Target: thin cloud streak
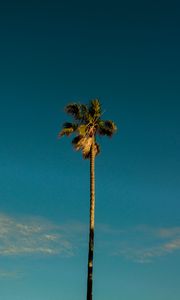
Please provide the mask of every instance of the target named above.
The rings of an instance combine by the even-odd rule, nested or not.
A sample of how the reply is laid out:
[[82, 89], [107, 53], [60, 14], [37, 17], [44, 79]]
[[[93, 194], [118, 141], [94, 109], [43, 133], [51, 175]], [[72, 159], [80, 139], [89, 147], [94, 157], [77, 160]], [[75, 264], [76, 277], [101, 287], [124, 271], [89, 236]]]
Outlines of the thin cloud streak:
[[122, 256], [129, 260], [139, 263], [149, 263], [153, 262], [156, 258], [166, 256], [175, 252], [180, 251], [180, 227], [160, 228], [156, 228], [145, 225], [141, 225], [134, 228], [128, 229], [126, 232], [126, 236], [122, 237], [121, 242], [118, 247], [113, 253], [113, 255]]
[[[47, 219], [38, 217], [13, 217], [6, 214], [0, 213], [0, 256], [18, 256], [31, 255], [35, 256], [39, 255], [44, 256], [52, 256], [59, 255], [65, 257], [70, 257], [75, 255], [82, 248], [87, 247], [88, 229], [88, 225], [78, 222], [70, 222], [59, 225], [55, 224]], [[156, 259], [180, 251], [180, 227], [152, 227], [145, 225], [141, 225], [131, 228], [114, 228], [107, 224], [97, 224], [96, 231], [98, 238], [97, 248], [98, 253], [102, 251], [114, 255], [123, 257], [134, 262], [143, 263], [148, 263], [152, 262]]]
[[0, 256], [30, 255], [40, 254], [47, 255], [55, 255], [60, 254], [64, 256], [72, 256], [74, 253], [74, 247], [69, 237], [64, 234], [63, 229], [45, 219], [39, 218], [16, 218], [0, 213]]

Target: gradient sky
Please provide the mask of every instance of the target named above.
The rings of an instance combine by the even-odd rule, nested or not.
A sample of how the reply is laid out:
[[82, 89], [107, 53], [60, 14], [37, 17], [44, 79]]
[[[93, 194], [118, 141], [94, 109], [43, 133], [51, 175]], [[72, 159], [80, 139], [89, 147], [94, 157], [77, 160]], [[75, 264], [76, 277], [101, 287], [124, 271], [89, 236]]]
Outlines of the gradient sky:
[[0, 292], [2, 300], [85, 300], [86, 288], [89, 197], [89, 163], [81, 158], [81, 154], [73, 151], [70, 140], [65, 138], [58, 140], [57, 135], [63, 122], [70, 119], [64, 114], [64, 106], [70, 102], [80, 102], [87, 103], [92, 98], [99, 97], [103, 105], [104, 119], [114, 119], [119, 130], [112, 139], [105, 138], [101, 139], [102, 152], [96, 161], [96, 220], [94, 282], [94, 300], [180, 300], [179, 276], [180, 252], [180, 117], [180, 6], [179, 1], [67, 1], [7, 1], [0, 1], [0, 129], [1, 133], [0, 146]]

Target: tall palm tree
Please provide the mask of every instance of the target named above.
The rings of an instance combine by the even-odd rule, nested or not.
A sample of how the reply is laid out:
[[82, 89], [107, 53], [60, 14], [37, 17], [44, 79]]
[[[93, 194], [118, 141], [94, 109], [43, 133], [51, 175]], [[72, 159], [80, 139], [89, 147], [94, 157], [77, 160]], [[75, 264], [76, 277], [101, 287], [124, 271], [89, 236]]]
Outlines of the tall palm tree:
[[92, 300], [93, 267], [94, 241], [94, 233], [95, 199], [95, 157], [99, 154], [100, 150], [100, 146], [97, 142], [97, 136], [107, 136], [111, 137], [115, 132], [117, 128], [114, 122], [110, 120], [101, 120], [102, 112], [101, 105], [98, 99], [95, 99], [90, 101], [89, 105], [80, 104], [74, 103], [68, 104], [65, 108], [66, 113], [73, 117], [73, 123], [65, 122], [62, 129], [59, 134], [60, 137], [65, 136], [69, 136], [74, 133], [75, 135], [72, 141], [75, 150], [81, 150], [84, 159], [90, 159], [90, 208], [89, 231], [89, 241], [88, 264], [87, 289], [87, 300]]

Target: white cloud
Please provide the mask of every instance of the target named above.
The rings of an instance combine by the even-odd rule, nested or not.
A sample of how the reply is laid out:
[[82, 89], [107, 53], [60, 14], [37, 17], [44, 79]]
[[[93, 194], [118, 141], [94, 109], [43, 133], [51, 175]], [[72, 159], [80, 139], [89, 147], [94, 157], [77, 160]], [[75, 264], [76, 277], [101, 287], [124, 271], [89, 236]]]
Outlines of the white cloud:
[[[45, 219], [39, 218], [33, 218], [29, 217], [25, 218], [19, 217], [12, 217], [8, 215], [0, 213], [0, 256], [28, 255], [37, 254], [52, 255], [59, 254], [67, 256], [73, 255], [75, 247], [72, 242], [72, 238], [70, 236], [67, 232], [67, 228], [62, 226], [58, 226], [52, 223]], [[77, 227], [76, 234], [78, 234], [78, 229]]]
[[[53, 255], [71, 256], [75, 254], [77, 250], [77, 248], [87, 246], [88, 232], [88, 225], [78, 222], [71, 222], [59, 225], [53, 223], [46, 219], [37, 217], [13, 217], [6, 214], [0, 213], [0, 256], [42, 255], [55, 256]], [[140, 225], [133, 228], [114, 228], [107, 224], [96, 224], [96, 230], [98, 238], [98, 243], [96, 243], [96, 248], [98, 252], [105, 251], [115, 255], [124, 257], [129, 260], [140, 263], [145, 263], [152, 262], [156, 258], [172, 254], [172, 253], [180, 251], [180, 227], [152, 227], [145, 225]], [[0, 277], [11, 275], [11, 272], [4, 273], [0, 271]]]
[[146, 225], [142, 225], [134, 228], [130, 228], [123, 237], [120, 242], [118, 248], [114, 251], [113, 255], [123, 256], [127, 259], [140, 263], [148, 263], [153, 262], [155, 258], [166, 256], [175, 252], [180, 251], [180, 227], [159, 227], [159, 228], [144, 226]]

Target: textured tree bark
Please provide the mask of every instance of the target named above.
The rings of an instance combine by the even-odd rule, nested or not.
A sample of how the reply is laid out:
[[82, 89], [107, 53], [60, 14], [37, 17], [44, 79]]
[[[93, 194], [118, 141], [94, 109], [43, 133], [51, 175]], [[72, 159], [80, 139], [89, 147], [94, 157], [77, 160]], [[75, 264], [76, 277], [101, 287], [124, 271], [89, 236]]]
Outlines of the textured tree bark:
[[88, 262], [88, 267], [87, 286], [87, 300], [92, 300], [93, 295], [92, 291], [93, 285], [93, 264], [94, 244], [94, 229], [95, 209], [95, 155], [94, 146], [95, 142], [93, 137], [92, 147], [91, 145], [90, 162], [90, 211], [89, 230], [89, 243]]

